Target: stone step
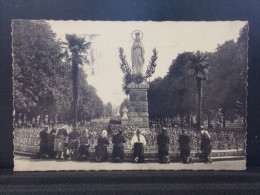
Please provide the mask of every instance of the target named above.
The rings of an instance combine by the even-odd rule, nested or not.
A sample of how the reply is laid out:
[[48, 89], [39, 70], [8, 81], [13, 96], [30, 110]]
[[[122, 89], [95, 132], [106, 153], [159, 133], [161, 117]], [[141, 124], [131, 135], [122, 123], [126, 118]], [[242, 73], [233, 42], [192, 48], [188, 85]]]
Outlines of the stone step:
[[[226, 161], [241, 160], [245, 160], [245, 156], [226, 156], [224, 157], [211, 157], [211, 159], [213, 162], [220, 161]], [[158, 159], [156, 158], [145, 158], [145, 162], [158, 162]], [[192, 159], [194, 163], [198, 162], [202, 162], [201, 161], [197, 156], [196, 158], [192, 158]], [[170, 159], [171, 162], [180, 162], [180, 159], [178, 158], [174, 158], [176, 159]], [[133, 160], [133, 158], [125, 158], [124, 161], [127, 162], [132, 162]], [[91, 160], [95, 160], [93, 159], [88, 159]]]
[[212, 157], [210, 158], [214, 161], [223, 161], [238, 160], [244, 160], [247, 158], [244, 156], [223, 156], [221, 157]]
[[[216, 151], [212, 151], [211, 155], [211, 159], [214, 161], [221, 161], [240, 160], [244, 160], [245, 158], [244, 151], [242, 150], [228, 150], [218, 151], [214, 150]], [[158, 162], [157, 156], [157, 152], [155, 151], [151, 151], [149, 152], [145, 152], [145, 156], [146, 162]], [[180, 161], [179, 156], [179, 152], [174, 152], [176, 153], [170, 153], [170, 156], [171, 162], [178, 162]], [[127, 162], [132, 162], [133, 160], [133, 156], [132, 152], [128, 151], [125, 151], [125, 157], [124, 161]], [[191, 152], [191, 156], [193, 160], [193, 162], [200, 162], [200, 159], [198, 158], [199, 154], [198, 152]], [[32, 153], [16, 151], [14, 153], [15, 155], [28, 156], [33, 156], [33, 154]], [[94, 151], [90, 151], [89, 154], [88, 161], [95, 161], [95, 153]], [[111, 161], [112, 157], [112, 155], [109, 151], [109, 160], [107, 161]]]
[[[220, 157], [211, 157], [211, 158], [213, 162], [222, 161], [229, 161], [240, 160], [244, 160], [247, 158], [244, 156], [224, 156]], [[145, 162], [154, 162], [152, 163], [158, 162], [158, 159], [156, 158], [145, 158]], [[172, 159], [171, 157], [170, 161], [173, 163], [181, 162], [179, 158]], [[33, 156], [31, 154], [25, 153], [16, 153], [15, 155], [29, 156]], [[124, 160], [124, 162], [133, 162], [133, 158], [126, 157]], [[90, 156], [86, 161], [94, 162], [95, 160], [94, 156]], [[194, 163], [196, 163], [201, 162], [201, 161], [197, 156], [196, 158], [192, 158]], [[109, 157], [108, 162], [110, 162], [113, 160], [110, 158]]]
[[[211, 156], [213, 157], [217, 157], [234, 156], [245, 156], [245, 151], [242, 149], [237, 149], [239, 150], [233, 149], [229, 149], [231, 150], [214, 150], [211, 152]], [[158, 151], [156, 150], [145, 151], [144, 152], [148, 159], [149, 158], [157, 158], [157, 155]], [[31, 156], [35, 154], [32, 154], [34, 153], [15, 150], [15, 154], [25, 155], [26, 156]], [[180, 155], [179, 151], [169, 151], [170, 157], [172, 158], [176, 158]], [[125, 157], [132, 157], [133, 151], [134, 150], [129, 150], [125, 149], [124, 154], [125, 152]], [[191, 157], [194, 158], [198, 157], [200, 153], [199, 151], [191, 151]], [[91, 156], [95, 156], [95, 151], [92, 149], [90, 149], [89, 154]], [[110, 157], [112, 154], [112, 150], [110, 149], [108, 149], [108, 153]]]

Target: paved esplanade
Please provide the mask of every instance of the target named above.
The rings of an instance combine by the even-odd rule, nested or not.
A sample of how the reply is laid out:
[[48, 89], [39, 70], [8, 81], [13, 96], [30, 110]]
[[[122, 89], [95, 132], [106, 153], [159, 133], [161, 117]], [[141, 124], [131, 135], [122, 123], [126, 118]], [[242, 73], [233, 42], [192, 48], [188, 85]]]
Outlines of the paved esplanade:
[[65, 170], [149, 170], [153, 169], [158, 170], [244, 170], [246, 165], [246, 160], [221, 161], [217, 161], [210, 164], [200, 163], [186, 164], [178, 163], [174, 162], [169, 164], [160, 164], [155, 162], [149, 163], [151, 162], [141, 164], [137, 164], [126, 162], [121, 163], [103, 162], [99, 163], [88, 161], [81, 161], [83, 162], [74, 161], [58, 160], [32, 159], [29, 157], [19, 156], [15, 156], [15, 166], [14, 170], [25, 171], [30, 170], [28, 171], [33, 171], [37, 170], [42, 171], [47, 171], [54, 170], [58, 171]]

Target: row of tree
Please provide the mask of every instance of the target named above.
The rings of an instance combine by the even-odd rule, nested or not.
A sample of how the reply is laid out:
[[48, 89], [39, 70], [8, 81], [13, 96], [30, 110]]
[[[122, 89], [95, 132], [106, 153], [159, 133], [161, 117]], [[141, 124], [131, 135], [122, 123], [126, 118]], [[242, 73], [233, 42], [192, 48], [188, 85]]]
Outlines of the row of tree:
[[40, 20], [13, 20], [12, 24], [13, 34], [13, 89], [15, 117], [16, 122], [26, 114], [27, 120], [39, 117], [41, 121], [45, 120], [47, 114], [49, 120], [54, 122], [57, 120], [64, 122], [74, 122], [75, 126], [77, 121], [88, 120], [103, 116], [105, 108], [102, 101], [98, 96], [95, 88], [88, 84], [86, 80], [87, 76], [81, 65], [89, 62], [85, 56], [90, 46], [90, 42], [86, 42], [84, 38], [77, 37], [76, 35], [66, 35], [66, 44], [56, 39], [56, 35], [52, 30], [50, 25], [46, 21]]
[[196, 115], [196, 120], [197, 128], [200, 130], [202, 120], [207, 118], [209, 126], [214, 118], [216, 120], [221, 112], [221, 121], [223, 124], [223, 128], [225, 128], [226, 120], [232, 120], [239, 116], [243, 117], [245, 125], [246, 107], [246, 94], [247, 57], [248, 25], [245, 25], [240, 31], [240, 35], [237, 41], [230, 40], [221, 45], [218, 45], [214, 53], [203, 53], [199, 51], [195, 52], [185, 52], [178, 55], [173, 61], [166, 76], [162, 78], [158, 78], [151, 82], [148, 92], [149, 112], [149, 116], [152, 121], [162, 122], [168, 119], [172, 119], [178, 116], [181, 120], [181, 124], [187, 123], [192, 124], [192, 116]]

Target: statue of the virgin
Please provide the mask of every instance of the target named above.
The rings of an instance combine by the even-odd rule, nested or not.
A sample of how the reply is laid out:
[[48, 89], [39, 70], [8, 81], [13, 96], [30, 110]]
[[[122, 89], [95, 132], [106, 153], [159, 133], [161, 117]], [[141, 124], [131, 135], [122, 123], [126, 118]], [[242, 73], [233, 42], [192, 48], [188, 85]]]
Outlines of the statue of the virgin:
[[141, 42], [140, 32], [136, 32], [135, 35], [136, 35], [132, 48], [131, 52], [132, 64], [132, 74], [139, 74], [143, 75], [143, 71], [144, 57], [144, 48]]

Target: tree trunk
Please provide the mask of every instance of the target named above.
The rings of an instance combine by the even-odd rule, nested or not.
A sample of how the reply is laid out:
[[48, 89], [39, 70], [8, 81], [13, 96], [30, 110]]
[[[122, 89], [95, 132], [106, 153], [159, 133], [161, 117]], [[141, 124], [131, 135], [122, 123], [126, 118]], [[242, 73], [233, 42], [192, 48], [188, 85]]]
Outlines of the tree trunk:
[[212, 112], [208, 111], [208, 116], [207, 114], [208, 122], [208, 128], [211, 124], [211, 113]]
[[72, 61], [72, 73], [73, 89], [73, 120], [74, 118], [73, 123], [73, 127], [76, 127], [77, 125], [77, 111], [78, 95], [78, 63], [73, 60]]
[[184, 115], [182, 114], [180, 114], [181, 123], [181, 127], [185, 126], [184, 125]]
[[223, 124], [223, 129], [227, 128], [226, 127], [226, 112], [224, 108], [223, 108], [222, 112], [223, 116], [223, 122], [222, 120]]
[[201, 131], [201, 123], [202, 107], [202, 90], [201, 79], [199, 78], [197, 78], [197, 88], [198, 96], [197, 111], [197, 130], [200, 131]]

